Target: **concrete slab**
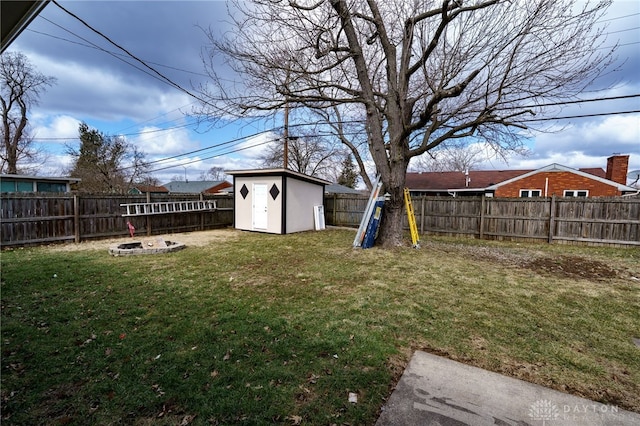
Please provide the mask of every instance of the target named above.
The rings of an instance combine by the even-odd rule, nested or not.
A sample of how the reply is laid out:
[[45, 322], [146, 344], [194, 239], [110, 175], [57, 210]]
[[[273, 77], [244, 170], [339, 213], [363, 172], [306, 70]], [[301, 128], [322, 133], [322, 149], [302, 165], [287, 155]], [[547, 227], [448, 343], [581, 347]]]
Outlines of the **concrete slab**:
[[498, 374], [423, 352], [417, 351], [414, 355], [378, 419], [376, 426], [422, 425], [427, 426], [495, 425], [570, 426], [605, 425], [640, 426], [640, 414], [623, 410], [613, 405], [606, 405]]

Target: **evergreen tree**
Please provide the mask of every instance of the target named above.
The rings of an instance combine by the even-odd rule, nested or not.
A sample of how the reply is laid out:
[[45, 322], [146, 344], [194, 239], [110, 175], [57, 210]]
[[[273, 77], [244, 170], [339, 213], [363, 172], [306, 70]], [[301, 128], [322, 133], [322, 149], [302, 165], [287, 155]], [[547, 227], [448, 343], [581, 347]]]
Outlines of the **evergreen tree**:
[[355, 188], [358, 178], [358, 174], [353, 163], [352, 159], [351, 154], [347, 154], [344, 159], [342, 166], [342, 170], [337, 183], [351, 188]]
[[130, 189], [134, 182], [141, 182], [145, 180], [147, 166], [144, 160], [144, 154], [131, 145], [122, 137], [109, 136], [95, 129], [90, 129], [86, 123], [81, 123], [79, 127], [80, 146], [78, 150], [68, 147], [68, 154], [74, 158], [74, 162], [69, 173], [71, 177], [81, 178], [79, 189], [84, 192], [97, 193], [124, 193]]

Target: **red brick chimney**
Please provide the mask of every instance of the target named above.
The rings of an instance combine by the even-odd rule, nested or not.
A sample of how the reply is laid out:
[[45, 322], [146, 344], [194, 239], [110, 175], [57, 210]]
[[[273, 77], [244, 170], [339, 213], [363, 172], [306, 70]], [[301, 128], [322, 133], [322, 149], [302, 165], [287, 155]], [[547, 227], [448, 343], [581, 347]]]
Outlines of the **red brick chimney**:
[[613, 155], [607, 159], [606, 179], [608, 179], [621, 184], [626, 185], [627, 181], [629, 155]]

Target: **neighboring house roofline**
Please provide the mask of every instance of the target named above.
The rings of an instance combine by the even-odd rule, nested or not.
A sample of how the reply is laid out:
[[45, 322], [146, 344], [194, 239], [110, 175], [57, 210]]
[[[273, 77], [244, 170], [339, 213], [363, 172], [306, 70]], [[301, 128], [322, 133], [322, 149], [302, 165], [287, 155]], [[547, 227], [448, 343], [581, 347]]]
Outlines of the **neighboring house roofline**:
[[325, 192], [327, 193], [338, 194], [361, 194], [361, 191], [351, 188], [347, 186], [336, 183], [332, 183], [325, 186]]
[[484, 189], [493, 191], [502, 186], [539, 173], [546, 172], [568, 172], [608, 185], [615, 187], [618, 191], [625, 192], [633, 192], [638, 191], [633, 188], [583, 171], [565, 166], [555, 163], [549, 165], [526, 173], [504, 181], [487, 187]]
[[207, 180], [205, 181], [172, 181], [161, 185], [164, 187], [171, 193], [176, 194], [189, 194], [208, 193], [208, 191], [219, 186], [231, 186], [232, 184], [226, 180], [221, 180], [211, 181]]
[[60, 177], [40, 176], [28, 175], [6, 174], [1, 174], [0, 179], [13, 179], [34, 180], [61, 181], [73, 183], [74, 182], [79, 182], [83, 179], [78, 178], [68, 177]]
[[169, 193], [169, 190], [163, 186], [147, 185], [135, 185], [129, 190], [130, 194], [132, 191], [136, 191], [142, 194], [147, 193], [155, 193], [159, 194], [164, 193]]

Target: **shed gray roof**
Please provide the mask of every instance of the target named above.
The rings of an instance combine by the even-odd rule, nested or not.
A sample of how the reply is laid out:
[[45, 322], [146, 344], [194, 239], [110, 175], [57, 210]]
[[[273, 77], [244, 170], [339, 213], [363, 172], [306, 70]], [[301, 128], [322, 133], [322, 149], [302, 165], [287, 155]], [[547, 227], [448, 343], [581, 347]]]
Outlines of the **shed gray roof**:
[[342, 185], [335, 183], [333, 183], [326, 186], [325, 187], [325, 191], [326, 193], [335, 194], [362, 194], [362, 192], [358, 190]]
[[326, 180], [291, 170], [282, 168], [275, 169], [259, 169], [237, 170], [233, 170], [225, 171], [226, 174], [236, 176], [250, 177], [255, 176], [285, 176], [292, 177], [314, 183], [320, 185], [327, 185], [331, 183]]

